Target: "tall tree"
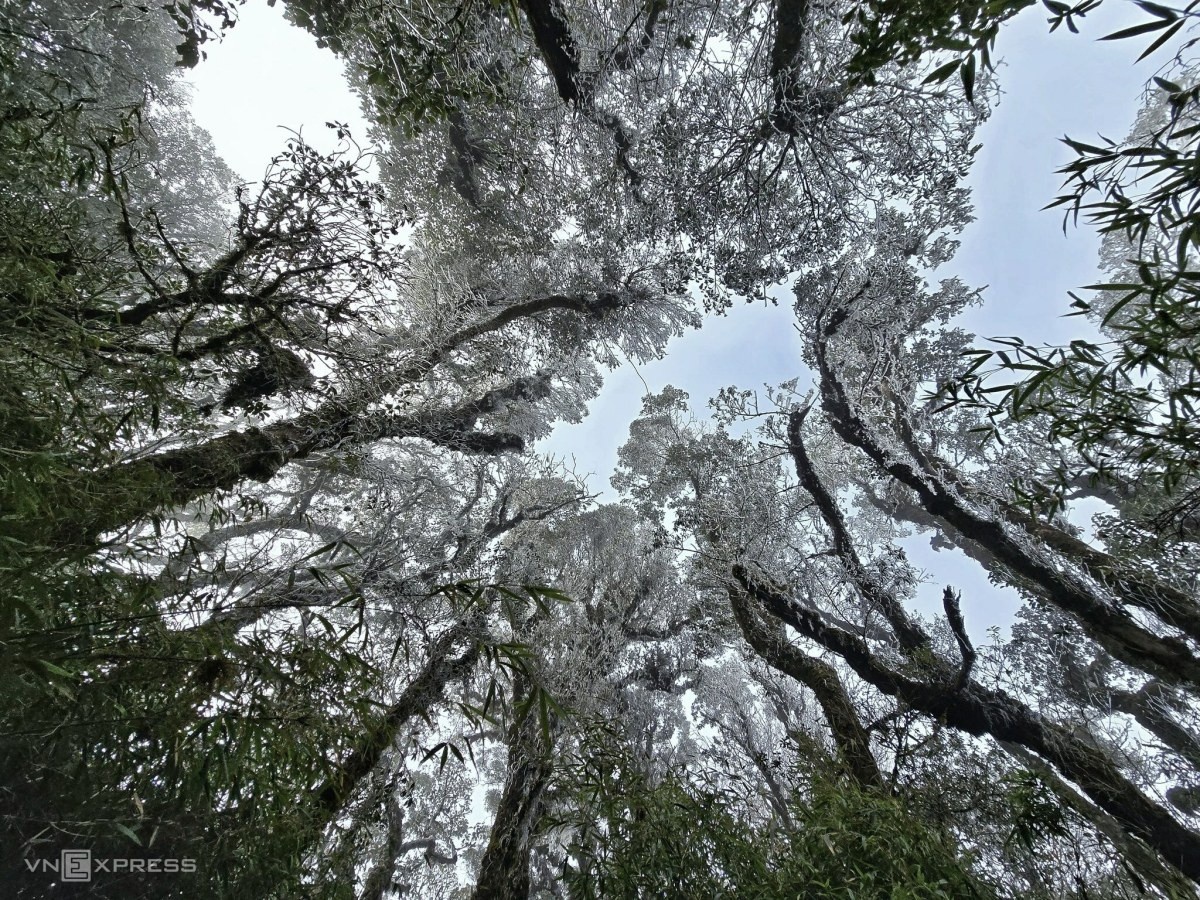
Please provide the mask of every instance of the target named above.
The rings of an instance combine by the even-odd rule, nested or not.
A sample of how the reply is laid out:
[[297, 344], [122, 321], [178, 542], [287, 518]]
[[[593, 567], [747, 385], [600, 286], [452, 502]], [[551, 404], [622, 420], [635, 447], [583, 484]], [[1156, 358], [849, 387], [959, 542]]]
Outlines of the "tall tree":
[[[1200, 679], [1188, 460], [1191, 151], [1196, 94], [1187, 65], [1168, 77], [1132, 139], [1117, 149], [1079, 145], [1066, 203], [1079, 210], [1103, 190], [1113, 281], [1096, 305], [1116, 343], [1112, 354], [1000, 360], [1042, 368], [996, 407], [959, 357], [971, 339], [947, 323], [979, 294], [953, 279], [929, 288], [923, 275], [950, 259], [970, 210], [962, 181], [989, 93], [928, 49], [982, 54], [1016, 4], [724, 3], [338, 3], [292, 0], [288, 15], [343, 56], [371, 114], [380, 178], [343, 125], [326, 154], [293, 137], [257, 184], [237, 187], [187, 113], [173, 62], [194, 66], [236, 11], [221, 0], [156, 8], [41, 2], [0, 10], [0, 317], [0, 564], [9, 579], [0, 609], [2, 798], [9, 865], [30, 897], [63, 893], [39, 862], [70, 842], [103, 857], [195, 857], [198, 871], [168, 882], [143, 869], [91, 884], [92, 896], [589, 896], [705, 893], [1093, 896], [1186, 895], [1200, 875], [1194, 695]], [[646, 398], [613, 480], [625, 501], [597, 507], [571, 472], [530, 452], [558, 421], [580, 419], [610, 366], [658, 357], [685, 327], [791, 280], [813, 392], [793, 380], [766, 394], [722, 391], [712, 426], [692, 421], [677, 389]], [[939, 588], [936, 610], [898, 542], [913, 527], [961, 549], [1030, 602], [1008, 646], [973, 640], [956, 588]], [[1114, 506], [1094, 541], [1080, 534], [1061, 508], [1072, 492], [1104, 495]], [[1154, 168], [1158, 180], [1134, 197], [1126, 158]], [[1167, 33], [1189, 14], [1147, 4], [1157, 32]], [[1162, 378], [1130, 388], [1120, 377], [1157, 360]], [[937, 409], [954, 384], [978, 402]], [[1132, 414], [1097, 430], [1112, 402]], [[1007, 442], [982, 443], [977, 428], [992, 426]]]

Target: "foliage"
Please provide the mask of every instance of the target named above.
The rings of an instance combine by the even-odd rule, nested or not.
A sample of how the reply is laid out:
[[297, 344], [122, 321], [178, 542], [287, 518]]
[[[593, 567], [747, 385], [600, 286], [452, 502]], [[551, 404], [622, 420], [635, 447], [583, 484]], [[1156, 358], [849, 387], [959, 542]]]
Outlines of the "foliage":
[[949, 836], [912, 817], [896, 799], [868, 792], [825, 773], [813, 780], [809, 794], [793, 798], [794, 828], [768, 827], [739, 813], [718, 785], [697, 784], [682, 771], [648, 776], [634, 757], [590, 754], [578, 788], [590, 817], [579, 824], [567, 853], [573, 862], [564, 874], [571, 897], [733, 897], [786, 898], [804, 896], [827, 898], [876, 897], [913, 898], [989, 897], [994, 891], [970, 872]]
[[[1084, 477], [1095, 483], [1135, 485], [1166, 498], [1158, 507], [1155, 529], [1179, 535], [1190, 529], [1200, 470], [1200, 434], [1195, 430], [1199, 363], [1195, 348], [1200, 320], [1200, 274], [1195, 271], [1200, 173], [1196, 170], [1200, 131], [1196, 116], [1200, 92], [1190, 68], [1177, 75], [1187, 86], [1158, 77], [1138, 126], [1128, 140], [1103, 147], [1066, 139], [1078, 158], [1062, 169], [1069, 189], [1050, 205], [1068, 207], [1068, 218], [1083, 214], [1102, 234], [1109, 235], [1121, 257], [1110, 264], [1110, 281], [1088, 287], [1099, 293], [1090, 301], [1075, 296], [1075, 314], [1093, 317], [1107, 341], [1074, 340], [1069, 347], [1036, 347], [1018, 338], [996, 339], [1006, 350], [972, 350], [970, 368], [941, 388], [947, 405], [964, 404], [987, 412], [989, 433], [1000, 438], [1003, 421], [1030, 418], [1047, 423], [1049, 440], [1065, 442], [1077, 451], [1081, 462], [1058, 469], [1049, 508], [1061, 509], [1068, 486]], [[999, 374], [1017, 379], [1004, 384], [991, 383]]]
[[[848, 68], [858, 77], [869, 82], [889, 64], [905, 65], [953, 54], [954, 58], [939, 65], [927, 76], [930, 82], [944, 82], [958, 72], [968, 99], [972, 98], [978, 73], [991, 71], [994, 66], [991, 55], [1002, 25], [1022, 11], [1037, 4], [1036, 0], [926, 0], [910, 4], [893, 0], [868, 0], [856, 3], [843, 20], [856, 28], [852, 38], [857, 48]], [[1149, 18], [1143, 22], [1105, 36], [1102, 40], [1124, 39], [1153, 33], [1154, 37], [1138, 59], [1146, 57], [1176, 36], [1197, 14], [1195, 1], [1182, 9], [1144, 0], [1133, 1]], [[1078, 34], [1077, 20], [1098, 8], [1103, 0], [1082, 0], [1074, 4], [1053, 0], [1042, 0], [1042, 4], [1051, 14], [1047, 21], [1052, 32], [1065, 24], [1068, 30]]]
[[[560, 482], [522, 481], [520, 501], [500, 479], [456, 462], [420, 469], [373, 497], [354, 540], [335, 482], [364, 467], [347, 452], [294, 479], [292, 502], [234, 480], [188, 515], [172, 515], [194, 466], [138, 467], [166, 447], [197, 449], [214, 466], [247, 464], [223, 439], [258, 432], [248, 423], [333, 404], [371, 365], [416, 382], [457, 349], [438, 334], [419, 335], [420, 309], [399, 324], [394, 299], [405, 274], [396, 220], [364, 173], [366, 158], [335, 123], [342, 146], [327, 155], [292, 139], [259, 183], [232, 190], [232, 178], [188, 117], [168, 41], [194, 8], [153, 11], [116, 5], [91, 17], [51, 3], [18, 12], [6, 5], [0, 41], [0, 171], [1, 366], [0, 563], [8, 585], [0, 607], [1, 687], [9, 701], [1, 726], [6, 871], [24, 871], [24, 889], [36, 894], [50, 883], [20, 861], [54, 856], [65, 840], [111, 856], [158, 854], [196, 859], [199, 874], [167, 884], [147, 876], [96, 888], [129, 897], [169, 892], [190, 896], [346, 894], [320, 857], [326, 831], [363, 777], [356, 769], [429, 713], [447, 682], [466, 676], [479, 655], [493, 673], [523, 669], [529, 654], [522, 645], [455, 628], [477, 613], [458, 597], [489, 540], [576, 501]], [[522, 412], [512, 397], [503, 409], [485, 384], [483, 406], [434, 433], [449, 442], [485, 413]], [[396, 487], [407, 505], [426, 503], [435, 528], [412, 516], [388, 533]], [[369, 614], [367, 581], [388, 570], [383, 618]], [[385, 379], [362, 406], [381, 417], [399, 415], [404, 399], [373, 407], [394, 385]], [[508, 610], [555, 592], [504, 590]], [[403, 564], [378, 556], [390, 537], [412, 549]], [[456, 388], [453, 379], [406, 402], [445, 400]], [[426, 674], [428, 686], [414, 697], [404, 694], [404, 678]], [[475, 532], [442, 534], [448, 523], [470, 523], [475, 512]], [[457, 333], [460, 342], [488, 334], [486, 327]], [[425, 535], [435, 543], [429, 558], [417, 542]]]
[[370, 4], [334, 2], [327, 0], [296, 0], [287, 4], [287, 15], [296, 25], [310, 32], [322, 47], [329, 47], [341, 55], [351, 51], [356, 36], [370, 41], [371, 54], [362, 66], [362, 79], [377, 95], [373, 116], [379, 124], [393, 125], [410, 133], [446, 121], [451, 115], [472, 104], [491, 104], [501, 102], [506, 85], [494, 66], [482, 65], [470, 46], [480, 35], [498, 27], [503, 29], [517, 25], [504, 19], [509, 9], [495, 2]]
[[[58, 896], [60, 885], [26, 864], [67, 846], [198, 859], [190, 879], [96, 879], [94, 896], [370, 897], [415, 894], [512, 898], [544, 893], [596, 896], [1130, 896], [1146, 884], [1170, 895], [1200, 857], [1187, 806], [1200, 759], [1191, 696], [1200, 680], [1199, 630], [1184, 540], [1158, 552], [1149, 521], [1191, 489], [1195, 87], [1182, 67], [1128, 143], [1079, 151], [1062, 204], [1110, 229], [1110, 281], [1092, 304], [1118, 343], [1075, 362], [1106, 371], [1105, 393], [1046, 353], [1041, 384], [990, 407], [991, 386], [938, 415], [918, 390], [954, 379], [967, 337], [951, 321], [979, 293], [952, 278], [930, 288], [923, 274], [948, 261], [971, 212], [963, 181], [989, 95], [927, 53], [987, 54], [999, 22], [1024, 4], [438, 3], [293, 1], [287, 15], [346, 60], [382, 147], [365, 152], [337, 121], [331, 153], [293, 136], [258, 182], [237, 186], [189, 115], [177, 66], [196, 64], [237, 11], [219, 0], [158, 8], [40, 0], [0, 10], [0, 560], [7, 587], [0, 601], [0, 787], [8, 868], [25, 894]], [[814, 391], [793, 378], [765, 393], [723, 390], [712, 427], [692, 419], [682, 390], [646, 397], [613, 479], [626, 501], [596, 506], [581, 478], [531, 450], [560, 421], [579, 421], [609, 367], [659, 358], [686, 327], [791, 279]], [[941, 588], [942, 610], [929, 617], [921, 576], [900, 543], [911, 526], [966, 552], [1033, 601], [1009, 645], [975, 646], [961, 590]], [[1102, 448], [1113, 488], [1157, 487], [1162, 496], [1117, 505], [1101, 551], [1052, 518], [1030, 516], [1012, 483], [1080, 474]], [[1119, 402], [1143, 420], [1127, 435], [1100, 421]], [[1143, 4], [1166, 36], [1192, 15]], [[995, 411], [1007, 443], [980, 443], [977, 430]], [[1049, 8], [1070, 27], [1087, 6]], [[1021, 344], [1013, 367], [1043, 358]]]

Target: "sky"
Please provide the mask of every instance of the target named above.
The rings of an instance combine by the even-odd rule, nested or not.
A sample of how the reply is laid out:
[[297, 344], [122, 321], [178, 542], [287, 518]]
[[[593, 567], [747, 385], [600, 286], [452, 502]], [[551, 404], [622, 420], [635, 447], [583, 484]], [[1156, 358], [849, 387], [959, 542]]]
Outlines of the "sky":
[[[1002, 99], [976, 139], [983, 145], [970, 177], [977, 219], [963, 234], [959, 254], [934, 277], [958, 276], [971, 286], [987, 286], [984, 304], [965, 313], [959, 323], [982, 338], [1017, 334], [1029, 341], [1059, 343], [1080, 336], [1081, 319], [1064, 317], [1070, 301], [1065, 292], [1095, 281], [1098, 240], [1087, 228], [1062, 230], [1062, 212], [1042, 208], [1058, 194], [1062, 178], [1053, 171], [1072, 157], [1059, 138], [1125, 137], [1139, 106], [1143, 85], [1166, 55], [1163, 51], [1135, 66], [1144, 40], [1100, 42], [1095, 39], [1141, 19], [1129, 4], [1106, 3], [1079, 23], [1081, 34], [1049, 33], [1040, 7], [1025, 11], [1001, 31], [996, 50]], [[335, 143], [324, 123], [342, 121], [363, 141], [368, 130], [339, 62], [330, 51], [317, 48], [313, 37], [284, 21], [282, 7], [255, 2], [242, 7], [238, 24], [189, 76], [193, 86], [193, 113], [231, 169], [249, 180], [259, 176], [287, 139], [286, 129], [298, 130], [319, 149]], [[628, 364], [610, 374], [582, 424], [562, 424], [536, 449], [562, 457], [581, 474], [592, 473], [590, 487], [615, 499], [607, 483], [630, 422], [639, 414], [642, 396], [670, 384], [688, 391], [696, 414], [703, 415], [707, 400], [728, 384], [754, 390], [804, 374], [787, 290], [780, 290], [779, 305], [742, 305], [671, 342], [666, 358], [638, 367]], [[918, 609], [931, 613], [940, 607], [941, 584], [953, 584], [961, 590], [968, 627], [978, 641], [992, 624], [1006, 630], [1019, 603], [1013, 591], [990, 586], [979, 566], [957, 551], [933, 552], [925, 536], [902, 542], [914, 563], [932, 576], [919, 595]]]
[[317, 48], [314, 37], [285, 21], [282, 3], [271, 7], [258, 0], [239, 7], [238, 23], [218, 45], [206, 45], [209, 57], [187, 73], [193, 87], [192, 111], [197, 123], [210, 132], [218, 152], [234, 172], [248, 180], [260, 177], [272, 157], [284, 148], [288, 129], [300, 130], [309, 142], [320, 149], [332, 148], [336, 142], [325, 122], [336, 121], [348, 124], [357, 139], [365, 144], [367, 127], [361, 115], [359, 102], [347, 84], [342, 63], [327, 49]]

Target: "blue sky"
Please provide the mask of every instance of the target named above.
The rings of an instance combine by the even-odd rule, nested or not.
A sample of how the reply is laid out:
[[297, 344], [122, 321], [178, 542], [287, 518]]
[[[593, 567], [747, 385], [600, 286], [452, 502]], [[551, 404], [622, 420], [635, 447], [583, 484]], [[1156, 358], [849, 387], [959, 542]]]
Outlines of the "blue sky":
[[[1001, 31], [996, 54], [1007, 62], [998, 72], [1003, 98], [977, 138], [983, 145], [970, 179], [978, 219], [964, 232], [959, 255], [936, 276], [957, 275], [973, 286], [988, 285], [984, 305], [965, 313], [960, 324], [983, 337], [1016, 334], [1033, 341], [1061, 342], [1080, 335], [1081, 319], [1062, 319], [1068, 307], [1067, 291], [1095, 281], [1098, 241], [1086, 228], [1062, 230], [1060, 212], [1041, 209], [1057, 194], [1062, 178], [1053, 171], [1071, 158], [1059, 139], [1065, 135], [1087, 140], [1099, 133], [1117, 140], [1126, 134], [1138, 109], [1143, 86], [1165, 54], [1134, 66], [1142, 41], [1099, 42], [1095, 39], [1141, 18], [1131, 4], [1107, 3], [1080, 23], [1082, 34], [1048, 33], [1042, 8], [1029, 9]], [[345, 121], [363, 139], [367, 130], [338, 60], [303, 31], [286, 25], [280, 7], [254, 3], [242, 7], [240, 23], [190, 76], [194, 86], [193, 112], [229, 165], [248, 180], [257, 177], [287, 138], [283, 128], [299, 129], [318, 146], [329, 141], [325, 121]], [[671, 384], [688, 391], [697, 414], [724, 385], [755, 389], [803, 374], [787, 291], [781, 291], [779, 306], [743, 305], [672, 342], [667, 358], [635, 369], [628, 365], [610, 374], [583, 424], [561, 425], [538, 449], [573, 461], [580, 474], [593, 473], [591, 489], [603, 491], [643, 394]], [[918, 605], [932, 613], [943, 583], [961, 587], [968, 625], [978, 639], [989, 625], [1008, 626], [1018, 603], [1013, 593], [990, 586], [977, 565], [958, 553], [933, 553], [924, 537], [904, 542], [915, 563], [932, 574]]]

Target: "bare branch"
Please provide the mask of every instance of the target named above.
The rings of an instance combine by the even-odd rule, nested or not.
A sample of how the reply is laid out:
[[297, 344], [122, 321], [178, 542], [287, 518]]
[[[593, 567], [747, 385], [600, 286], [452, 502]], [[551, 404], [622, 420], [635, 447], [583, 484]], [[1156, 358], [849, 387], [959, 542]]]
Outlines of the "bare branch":
[[972, 669], [976, 660], [976, 652], [966, 632], [965, 623], [961, 611], [959, 599], [951, 587], [947, 586], [944, 590], [942, 598], [944, 608], [948, 622], [957, 642], [962, 660], [962, 666], [958, 674], [956, 682], [956, 688], [961, 691], [969, 682]]

